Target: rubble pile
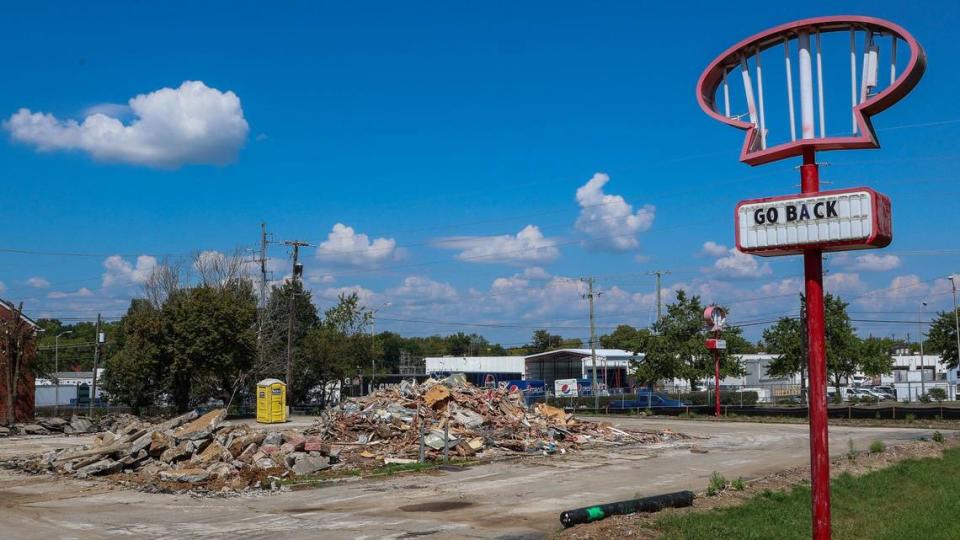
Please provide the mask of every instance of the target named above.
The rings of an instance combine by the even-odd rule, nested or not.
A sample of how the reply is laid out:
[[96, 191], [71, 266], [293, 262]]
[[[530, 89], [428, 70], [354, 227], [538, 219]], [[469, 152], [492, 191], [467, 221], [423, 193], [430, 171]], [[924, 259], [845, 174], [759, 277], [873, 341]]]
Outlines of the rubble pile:
[[[17, 457], [0, 462], [0, 466], [32, 472], [66, 474], [79, 478], [108, 477], [149, 491], [216, 491], [231, 492], [270, 487], [277, 490], [281, 478], [293, 478], [328, 470], [371, 469], [385, 465], [417, 462], [422, 448], [426, 461], [455, 457], [486, 459], [505, 454], [562, 454], [592, 444], [654, 444], [684, 437], [671, 431], [627, 432], [607, 424], [580, 420], [563, 410], [540, 403], [528, 409], [519, 393], [430, 379], [421, 385], [405, 382], [341, 404], [327, 411], [307, 430], [270, 431], [242, 423], [225, 425], [226, 410], [216, 409], [201, 416], [195, 411], [157, 424], [124, 414], [103, 419], [100, 423], [104, 428], [88, 446], [66, 448], [28, 457]], [[42, 429], [93, 429], [79, 417], [68, 423], [50, 422]]]
[[0, 437], [18, 435], [86, 434], [104, 431], [113, 431], [136, 420], [138, 417], [128, 414], [110, 414], [96, 419], [92, 419], [86, 416], [73, 415], [69, 420], [59, 417], [37, 417], [33, 423], [16, 423], [6, 427], [0, 425]]
[[222, 424], [227, 414], [223, 408], [201, 415], [191, 412], [160, 424], [150, 424], [129, 416], [128, 422], [98, 434], [92, 445], [56, 450], [37, 456], [14, 458], [0, 464], [4, 466], [37, 473], [52, 472], [83, 478], [123, 474], [119, 479], [141, 486], [152, 486], [159, 490], [187, 489], [193, 486], [214, 487], [224, 491], [237, 491], [249, 488], [260, 488], [264, 479], [313, 473], [330, 467], [331, 460], [317, 452], [303, 452], [305, 438], [298, 431], [268, 432], [253, 429], [244, 424], [234, 426]]
[[589, 444], [644, 443], [651, 444], [681, 437], [673, 432], [629, 432], [617, 429], [608, 424], [578, 420], [562, 409], [539, 403], [530, 408], [526, 406], [520, 393], [443, 381], [429, 380], [420, 385], [406, 382], [380, 390], [369, 396], [347, 401], [322, 416], [307, 432], [310, 447], [325, 448], [343, 462], [361, 466], [368, 464], [410, 463], [419, 459], [421, 430], [423, 434], [425, 458], [430, 460], [442, 457], [445, 446], [448, 456], [466, 458], [481, 454], [485, 457], [500, 453], [561, 453]]

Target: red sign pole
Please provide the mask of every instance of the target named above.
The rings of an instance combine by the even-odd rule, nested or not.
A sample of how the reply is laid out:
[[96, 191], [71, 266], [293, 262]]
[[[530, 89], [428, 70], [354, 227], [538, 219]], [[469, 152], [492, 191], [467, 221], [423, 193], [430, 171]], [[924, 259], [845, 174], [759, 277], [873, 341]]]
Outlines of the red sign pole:
[[[831, 538], [829, 456], [827, 419], [825, 325], [822, 270], [822, 251], [818, 249], [804, 250], [804, 261], [807, 319], [809, 387], [809, 414], [811, 461], [812, 501], [812, 538], [816, 540], [827, 540]], [[803, 153], [803, 164], [801, 168], [801, 191], [805, 194], [819, 192], [819, 173], [813, 147], [806, 147]]]
[[[713, 353], [715, 365], [715, 415], [718, 419], [721, 415], [720, 410], [720, 352], [718, 348], [714, 348]], [[715, 331], [715, 337], [718, 341], [721, 335], [719, 331]]]

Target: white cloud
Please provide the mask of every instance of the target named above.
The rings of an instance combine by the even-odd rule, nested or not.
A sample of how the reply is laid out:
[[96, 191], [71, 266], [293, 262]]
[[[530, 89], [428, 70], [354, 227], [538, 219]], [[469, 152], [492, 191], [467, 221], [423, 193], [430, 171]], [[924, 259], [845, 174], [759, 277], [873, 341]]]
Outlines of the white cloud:
[[38, 276], [33, 276], [26, 280], [25, 284], [29, 286], [29, 287], [41, 289], [50, 287], [50, 282], [46, 279], [42, 277]]
[[434, 281], [428, 278], [416, 276], [411, 276], [404, 279], [400, 286], [389, 289], [385, 292], [388, 298], [395, 299], [408, 299], [419, 302], [423, 301], [441, 303], [454, 301], [458, 297], [456, 289], [451, 284]]
[[96, 160], [169, 168], [174, 168], [187, 164], [205, 164], [224, 165], [234, 160], [247, 137], [249, 129], [238, 96], [231, 91], [224, 92], [207, 86], [202, 81], [184, 81], [179, 88], [164, 88], [131, 98], [127, 104], [134, 118], [128, 125], [116, 117], [123, 113], [115, 106], [99, 106], [81, 121], [69, 119], [63, 121], [48, 113], [33, 112], [23, 107], [3, 123], [14, 140], [34, 146], [40, 151], [79, 150], [88, 153]]
[[788, 278], [778, 281], [764, 284], [759, 288], [763, 296], [776, 296], [792, 294], [798, 294], [804, 290], [804, 284], [802, 280], [798, 278]]
[[588, 247], [616, 251], [625, 251], [640, 247], [636, 234], [649, 230], [654, 222], [656, 209], [651, 205], [645, 205], [634, 213], [632, 205], [627, 203], [621, 195], [604, 194], [603, 187], [610, 180], [607, 174], [598, 172], [585, 184], [576, 190], [576, 199], [581, 208], [575, 227], [589, 237], [589, 241], [584, 244]]
[[336, 302], [340, 294], [348, 295], [356, 293], [361, 304], [368, 306], [372, 305], [379, 296], [372, 290], [363, 287], [359, 285], [336, 287], [326, 288], [319, 292], [319, 298], [329, 301]]
[[335, 282], [336, 278], [331, 274], [323, 272], [311, 271], [313, 272], [308, 272], [307, 280], [309, 283], [322, 284], [331, 284]]
[[103, 265], [106, 270], [102, 276], [102, 288], [119, 287], [142, 284], [147, 280], [157, 265], [157, 261], [155, 257], [144, 255], [137, 257], [135, 264], [130, 263], [118, 255], [113, 255], [104, 260]]
[[713, 241], [708, 241], [703, 244], [702, 249], [702, 254], [713, 257], [721, 257], [725, 255], [729, 252], [729, 248], [723, 245], [717, 243]]
[[711, 267], [702, 269], [705, 273], [712, 273], [720, 276], [737, 279], [748, 278], [756, 278], [771, 274], [772, 271], [768, 263], [759, 264], [757, 257], [741, 253], [737, 249], [724, 246], [712, 241], [708, 241], [703, 244], [702, 253], [709, 256], [718, 258]]
[[361, 267], [372, 267], [384, 262], [402, 259], [402, 251], [398, 248], [394, 239], [382, 238], [371, 239], [365, 234], [357, 233], [353, 228], [337, 222], [333, 227], [326, 240], [317, 247], [316, 254], [317, 259], [338, 264]]
[[855, 257], [855, 262], [849, 265], [849, 269], [864, 271], [888, 271], [897, 268], [901, 265], [901, 259], [895, 255], [887, 255], [867, 254]]
[[928, 302], [931, 310], [941, 306], [946, 306], [950, 297], [951, 289], [950, 281], [946, 278], [924, 281], [914, 274], [909, 274], [894, 277], [888, 287], [867, 292], [854, 301], [858, 304], [865, 307], [880, 309], [886, 309], [892, 306], [903, 307], [907, 306], [919, 308], [920, 303], [924, 301]]
[[47, 294], [47, 298], [51, 299], [74, 298], [84, 298], [93, 297], [94, 293], [88, 288], [81, 288], [74, 292], [51, 291], [51, 292]]
[[862, 281], [858, 273], [833, 272], [828, 274], [824, 278], [824, 285], [827, 290], [832, 293], [862, 292], [867, 289], [867, 284]]
[[441, 248], [463, 250], [456, 257], [462, 261], [478, 263], [525, 263], [548, 262], [555, 260], [560, 253], [555, 240], [545, 237], [536, 225], [528, 225], [515, 235], [483, 236], [468, 236], [441, 238], [435, 241], [434, 245]]
[[551, 275], [547, 271], [540, 267], [530, 267], [523, 270], [522, 274], [525, 278], [533, 280], [546, 280], [551, 278]]

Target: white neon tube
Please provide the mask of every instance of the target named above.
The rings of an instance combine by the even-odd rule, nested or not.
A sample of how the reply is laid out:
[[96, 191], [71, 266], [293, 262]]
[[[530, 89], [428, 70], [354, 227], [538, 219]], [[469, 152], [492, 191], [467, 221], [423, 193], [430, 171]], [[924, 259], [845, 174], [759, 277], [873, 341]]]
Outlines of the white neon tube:
[[748, 112], [751, 123], [757, 125], [758, 121], [752, 84], [748, 67], [745, 56], [741, 56], [741, 72], [744, 86], [745, 98], [747, 102]]
[[819, 31], [816, 34], [816, 59], [817, 73], [818, 95], [819, 116], [820, 130], [820, 138], [826, 138], [823, 84], [822, 57], [821, 50], [821, 37]]
[[764, 98], [762, 72], [761, 57], [761, 51], [757, 49], [756, 56], [756, 68], [758, 91], [759, 114], [759, 118], [761, 149], [766, 149], [766, 135]]
[[790, 56], [789, 42], [785, 37], [784, 42], [784, 52], [787, 88], [789, 117], [791, 137], [792, 142], [796, 140], [795, 115], [793, 89], [792, 74]]
[[858, 131], [856, 120], [856, 116], [854, 110], [857, 105], [857, 89], [856, 64], [855, 29], [851, 28], [850, 35], [850, 62], [851, 84], [851, 106], [852, 132], [855, 136]]
[[798, 35], [799, 53], [800, 102], [801, 108], [801, 137], [804, 139], [811, 139], [815, 137], [814, 126], [814, 117], [812, 71], [809, 32], [803, 31]]

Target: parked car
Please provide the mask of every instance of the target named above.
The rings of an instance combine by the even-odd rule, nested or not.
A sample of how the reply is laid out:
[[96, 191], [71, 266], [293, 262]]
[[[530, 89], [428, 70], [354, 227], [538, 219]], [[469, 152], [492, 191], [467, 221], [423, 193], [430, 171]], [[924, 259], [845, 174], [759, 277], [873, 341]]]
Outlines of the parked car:
[[638, 409], [665, 407], [684, 407], [691, 404], [684, 401], [671, 398], [666, 394], [652, 391], [645, 389], [639, 389], [636, 394], [635, 399], [621, 400], [611, 399], [608, 406], [612, 409]]
[[871, 388], [874, 392], [878, 392], [884, 394], [890, 400], [897, 400], [896, 389], [892, 386], [882, 385], [880, 386], [875, 386]]
[[868, 387], [864, 389], [864, 390], [873, 396], [879, 401], [895, 400], [896, 398], [884, 392], [879, 391], [872, 387]]

